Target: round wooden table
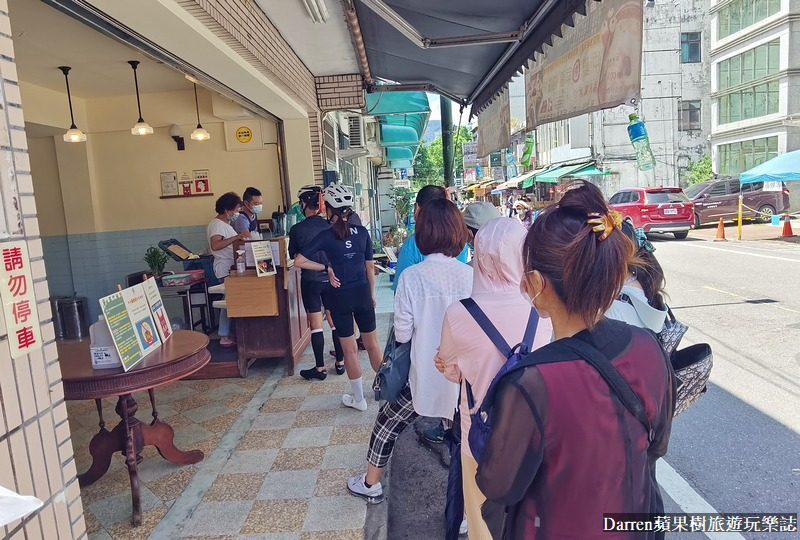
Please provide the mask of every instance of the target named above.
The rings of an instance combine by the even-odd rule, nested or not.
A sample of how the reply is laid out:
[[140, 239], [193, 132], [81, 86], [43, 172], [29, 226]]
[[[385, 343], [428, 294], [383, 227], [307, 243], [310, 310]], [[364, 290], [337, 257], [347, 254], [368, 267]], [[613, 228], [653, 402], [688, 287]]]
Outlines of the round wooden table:
[[[92, 367], [88, 340], [58, 343], [58, 352], [64, 390], [66, 400], [95, 400], [99, 416], [100, 431], [92, 438], [89, 449], [93, 460], [91, 467], [78, 477], [80, 487], [91, 485], [107, 472], [114, 452], [121, 451], [125, 457], [130, 477], [133, 505], [133, 526], [141, 525], [140, 492], [137, 467], [142, 460], [140, 454], [144, 446], [153, 445], [166, 460], [178, 464], [195, 464], [204, 458], [203, 452], [199, 450], [184, 452], [174, 446], [174, 431], [168, 424], [158, 419], [154, 388], [183, 378], [197, 371], [209, 362], [211, 355], [207, 348], [209, 340], [205, 334], [186, 330], [176, 330], [171, 338], [126, 373], [122, 367], [107, 369], [96, 369]], [[149, 425], [139, 421], [135, 415], [139, 407], [131, 394], [145, 390], [149, 391], [153, 420]], [[115, 410], [122, 420], [110, 432], [105, 428], [101, 399], [118, 396], [118, 402]]]

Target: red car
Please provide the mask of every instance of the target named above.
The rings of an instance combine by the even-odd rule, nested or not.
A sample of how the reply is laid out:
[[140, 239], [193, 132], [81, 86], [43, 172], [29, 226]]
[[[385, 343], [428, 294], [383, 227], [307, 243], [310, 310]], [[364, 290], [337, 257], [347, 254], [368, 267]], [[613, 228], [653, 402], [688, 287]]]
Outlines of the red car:
[[672, 233], [676, 239], [685, 239], [688, 235], [689, 230], [694, 227], [694, 205], [679, 187], [653, 187], [651, 188], [628, 188], [618, 191], [609, 201], [610, 207], [624, 215], [625, 220], [630, 221], [635, 228], [643, 228], [646, 233]]

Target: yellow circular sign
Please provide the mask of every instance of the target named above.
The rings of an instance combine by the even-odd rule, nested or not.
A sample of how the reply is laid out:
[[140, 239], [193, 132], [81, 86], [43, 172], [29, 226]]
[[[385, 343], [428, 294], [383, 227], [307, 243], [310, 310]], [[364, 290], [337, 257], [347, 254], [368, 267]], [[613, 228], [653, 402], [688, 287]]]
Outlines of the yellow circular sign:
[[236, 130], [236, 137], [239, 142], [244, 143], [248, 143], [252, 138], [252, 131], [250, 128], [242, 126]]

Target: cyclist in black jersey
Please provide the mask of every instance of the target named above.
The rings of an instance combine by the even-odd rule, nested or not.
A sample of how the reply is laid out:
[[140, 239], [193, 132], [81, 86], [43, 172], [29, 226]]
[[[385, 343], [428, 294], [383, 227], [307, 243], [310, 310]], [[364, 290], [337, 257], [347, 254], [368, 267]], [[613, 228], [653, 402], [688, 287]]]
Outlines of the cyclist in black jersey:
[[[378, 371], [382, 358], [382, 352], [377, 339], [374, 292], [374, 267], [371, 236], [363, 226], [350, 224], [347, 219], [352, 215], [353, 193], [348, 187], [332, 184], [324, 190], [324, 203], [333, 215], [331, 228], [320, 232], [312, 242], [303, 248], [295, 259], [295, 265], [304, 270], [327, 271], [332, 288], [329, 295], [331, 303], [329, 307], [334, 324], [340, 337], [346, 369], [354, 395], [345, 394], [342, 398], [344, 405], [364, 411], [368, 408], [363, 393], [363, 386], [355, 336], [354, 320], [359, 329], [373, 369]], [[329, 262], [325, 264], [310, 260], [319, 252], [324, 252]]]
[[[299, 371], [302, 378], [324, 380], [327, 376], [324, 360], [324, 341], [322, 309], [326, 310], [328, 323], [331, 327], [332, 338], [336, 355], [336, 373], [340, 375], [345, 373], [342, 349], [336, 328], [329, 310], [331, 303], [329, 296], [332, 288], [327, 271], [302, 270], [301, 285], [301, 294], [311, 329], [311, 342], [317, 367]], [[324, 209], [322, 189], [315, 185], [308, 185], [301, 188], [298, 194], [300, 207], [306, 219], [292, 227], [289, 234], [289, 256], [295, 258], [305, 246], [311, 243], [320, 232], [330, 229], [331, 225], [321, 214]], [[323, 264], [329, 264], [328, 257], [321, 251], [311, 256], [310, 260]]]

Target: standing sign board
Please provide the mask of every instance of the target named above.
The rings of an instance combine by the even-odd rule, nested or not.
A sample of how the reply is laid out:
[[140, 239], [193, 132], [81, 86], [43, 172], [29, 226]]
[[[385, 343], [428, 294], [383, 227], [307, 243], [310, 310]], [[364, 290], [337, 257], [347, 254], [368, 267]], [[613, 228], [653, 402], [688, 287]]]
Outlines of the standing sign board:
[[481, 158], [493, 152], [510, 146], [510, 117], [509, 94], [506, 89], [497, 98], [478, 114], [478, 142], [477, 157]]
[[166, 342], [172, 335], [172, 330], [170, 326], [169, 319], [158, 289], [156, 279], [151, 277], [142, 284], [146, 295], [146, 297], [155, 321], [159, 336], [162, 342]]
[[129, 370], [160, 345], [160, 339], [151, 312], [144, 286], [140, 284], [100, 299], [101, 309], [107, 323], [125, 371]]
[[539, 125], [633, 102], [639, 96], [642, 58], [643, 6], [641, 0], [603, 0], [603, 2], [587, 1], [587, 15], [580, 25], [563, 28], [563, 38], [553, 37], [552, 46], [544, 45], [544, 53], [536, 53], [526, 72], [526, 129], [531, 130]]
[[0, 297], [3, 303], [3, 312], [5, 319], [9, 344], [12, 358], [17, 359], [33, 351], [41, 349], [42, 345], [42, 340], [29, 256], [26, 241], [6, 242], [2, 244], [2, 265], [0, 269]]

